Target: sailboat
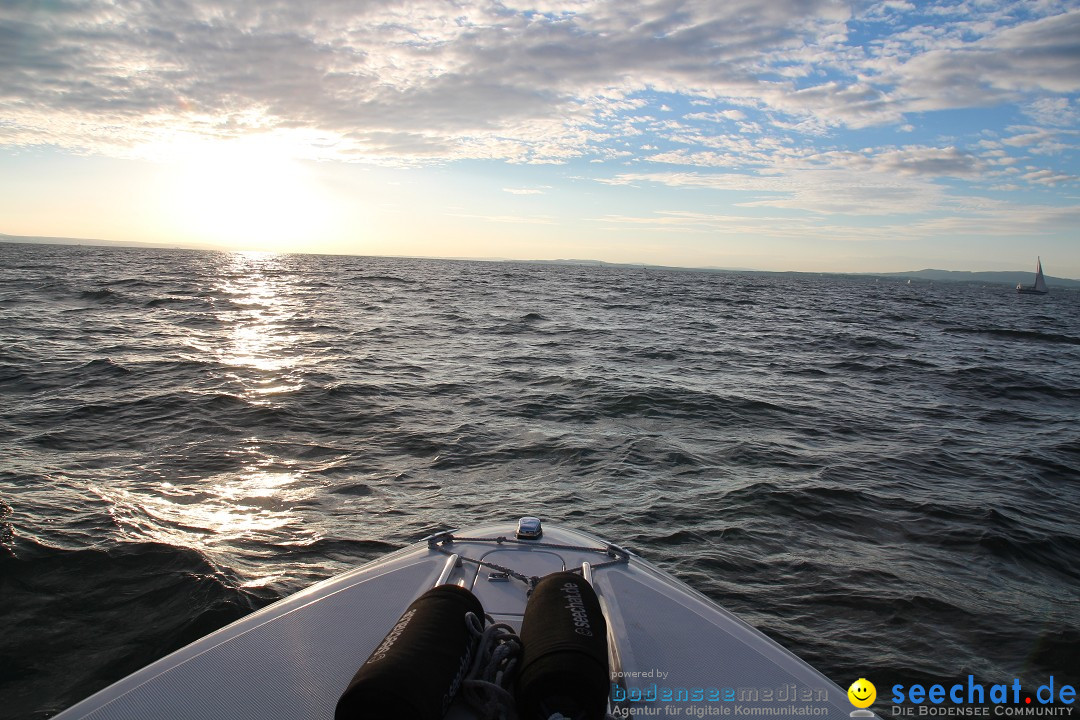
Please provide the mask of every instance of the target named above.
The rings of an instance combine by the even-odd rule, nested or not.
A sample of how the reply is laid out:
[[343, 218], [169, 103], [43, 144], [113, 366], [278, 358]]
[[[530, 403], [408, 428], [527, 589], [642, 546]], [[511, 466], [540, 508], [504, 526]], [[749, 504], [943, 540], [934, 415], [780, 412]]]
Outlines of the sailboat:
[[1041, 256], [1038, 260], [1035, 282], [1033, 286], [1024, 286], [1022, 283], [1017, 285], [1017, 292], [1021, 294], [1032, 294], [1043, 295], [1048, 293], [1048, 288], [1045, 281], [1041, 264]]

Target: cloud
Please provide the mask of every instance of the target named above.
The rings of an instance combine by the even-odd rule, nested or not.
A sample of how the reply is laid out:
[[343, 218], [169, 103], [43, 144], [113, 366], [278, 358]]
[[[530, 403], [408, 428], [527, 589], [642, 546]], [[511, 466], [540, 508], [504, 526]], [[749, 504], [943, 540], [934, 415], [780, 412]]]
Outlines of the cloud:
[[[1037, 238], [1070, 231], [1080, 223], [1080, 208], [981, 200], [971, 202], [950, 200], [949, 212], [925, 212], [922, 217], [906, 217], [867, 225], [860, 217], [849, 223], [843, 214], [820, 217], [799, 216], [788, 213], [768, 213], [766, 208], [745, 208], [744, 214], [691, 211], [662, 211], [632, 215], [606, 215], [593, 220], [600, 227], [622, 232], [630, 230], [648, 230], [667, 235], [678, 233], [701, 234], [720, 239], [739, 235], [754, 237], [758, 241], [784, 239], [803, 244], [819, 242], [883, 243], [889, 246], [927, 240], [936, 241], [943, 237], [1000, 238]], [[943, 206], [936, 206], [929, 210], [940, 211]]]
[[[202, 116], [222, 119], [221, 133], [251, 129], [242, 119], [253, 114], [272, 126], [304, 125], [359, 138], [350, 148], [363, 151], [365, 133], [411, 133], [431, 150], [432, 138], [469, 137], [483, 145], [537, 119], [575, 129], [596, 118], [596, 98], [618, 99], [643, 87], [711, 91], [754, 82], [745, 67], [761, 47], [796, 42], [831, 13], [827, 0], [780, 0], [762, 11], [746, 0], [716, 6], [702, 0], [687, 2], [675, 13], [663, 2], [616, 3], [612, 2], [563, 3], [546, 15], [485, 3], [452, 5], [434, 1], [347, 3], [169, 3], [92, 1], [80, 4], [18, 4], [0, 13], [4, 113], [23, 118], [22, 127], [40, 127], [53, 116], [168, 125]], [[525, 135], [516, 147], [543, 154], [535, 136]]]
[[790, 115], [813, 118], [822, 123], [822, 127], [843, 126], [858, 128], [902, 122], [904, 107], [883, 90], [865, 82], [848, 84], [832, 81], [817, 86], [793, 90], [782, 85], [766, 86], [764, 96], [769, 106]]
[[968, 236], [981, 237], [1032, 238], [1049, 235], [1056, 232], [1069, 232], [1080, 223], [1080, 208], [986, 201], [975, 207], [966, 208], [965, 212], [942, 217], [928, 218], [905, 224], [903, 231], [907, 237], [922, 237], [931, 238]]
[[608, 215], [594, 219], [599, 226], [621, 231], [631, 228], [637, 230], [648, 230], [664, 233], [672, 232], [711, 235], [724, 234], [729, 235], [748, 234], [761, 236], [763, 232], [770, 237], [786, 237], [794, 239], [805, 239], [806, 233], [815, 231], [814, 226], [802, 219], [776, 216], [770, 217], [754, 217], [742, 215], [688, 211], [658, 211], [647, 215]]
[[[438, 163], [470, 158], [526, 163], [564, 163], [577, 158], [607, 160], [627, 158], [626, 137], [650, 133], [671, 140], [652, 160], [720, 167], [766, 165], [793, 143], [788, 136], [826, 137], [835, 129], [910, 125], [910, 113], [1024, 100], [1028, 114], [1046, 126], [1075, 124], [1075, 104], [1056, 96], [1080, 90], [1080, 10], [1062, 11], [1056, 3], [936, 4], [893, 2], [866, 9], [833, 0], [554, 0], [446, 3], [442, 0], [326, 0], [322, 2], [170, 0], [58, 0], [49, 3], [17, 2], [0, 5], [0, 144], [47, 145], [115, 155], [138, 154], [181, 133], [230, 139], [255, 132], [319, 139], [296, 150], [311, 157], [397, 164]], [[895, 157], [898, 173], [963, 173], [971, 158]], [[882, 28], [881, 38], [860, 45], [850, 38], [855, 22]], [[650, 136], [636, 147], [661, 147]], [[704, 125], [727, 127], [726, 135]]]
[[1050, 170], [1042, 169], [1030, 168], [1028, 172], [1021, 177], [1028, 182], [1042, 185], [1053, 186], [1062, 183], [1077, 180], [1074, 176], [1061, 173], [1056, 173]]
[[541, 195], [546, 194], [546, 191], [551, 188], [545, 185], [544, 187], [526, 188], [502, 188], [503, 192], [516, 195]]
[[886, 176], [895, 174], [932, 177], [979, 177], [985, 169], [985, 163], [981, 158], [953, 147], [940, 148], [915, 146], [896, 149], [892, 148], [869, 152], [826, 153], [812, 157], [810, 161], [815, 163], [824, 162], [829, 166], [863, 170]]
[[1030, 103], [1023, 111], [1041, 126], [1064, 127], [1076, 126], [1080, 121], [1080, 107], [1073, 99], [1061, 97], [1043, 98]]
[[950, 38], [908, 59], [892, 71], [886, 71], [884, 80], [896, 86], [896, 93], [906, 111], [922, 111], [969, 107], [982, 107], [1039, 93], [1074, 93], [1080, 90], [1080, 9], [1067, 12], [991, 31], [974, 41], [958, 43]]
[[1001, 139], [1002, 145], [1013, 148], [1025, 149], [1035, 155], [1054, 156], [1070, 150], [1075, 151], [1076, 147], [1076, 139], [1080, 133], [1076, 130], [1065, 130], [1057, 128], [1044, 128], [1029, 126], [1014, 126], [1007, 129], [1014, 134]]
[[679, 188], [719, 191], [737, 194], [734, 206], [746, 208], [774, 208], [820, 216], [840, 214], [855, 216], [890, 216], [935, 211], [944, 204], [944, 192], [939, 186], [922, 178], [891, 176], [887, 173], [869, 174], [862, 168], [844, 167], [842, 162], [832, 167], [792, 167], [782, 174], [673, 172], [622, 173], [602, 181], [608, 184], [638, 186], [657, 184]]
[[485, 215], [462, 213], [447, 213], [448, 216], [459, 218], [478, 220], [491, 223], [499, 223], [515, 225], [553, 225], [558, 224], [557, 219], [549, 216], [497, 215]]

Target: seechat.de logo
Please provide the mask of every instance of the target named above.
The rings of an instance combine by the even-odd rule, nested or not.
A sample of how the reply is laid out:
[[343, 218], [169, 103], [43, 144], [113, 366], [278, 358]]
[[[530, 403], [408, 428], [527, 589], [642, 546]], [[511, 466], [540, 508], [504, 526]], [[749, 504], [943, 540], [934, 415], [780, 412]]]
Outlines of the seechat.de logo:
[[876, 699], [876, 689], [872, 682], [864, 678], [859, 678], [849, 686], [847, 695], [850, 703], [858, 709], [850, 713], [850, 717], [873, 717], [873, 713], [867, 709]]

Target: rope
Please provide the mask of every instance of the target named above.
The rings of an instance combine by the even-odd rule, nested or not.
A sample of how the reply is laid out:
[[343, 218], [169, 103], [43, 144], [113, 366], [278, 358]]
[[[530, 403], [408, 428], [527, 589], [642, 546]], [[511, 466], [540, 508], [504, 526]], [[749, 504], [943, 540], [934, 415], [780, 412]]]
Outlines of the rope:
[[[604, 548], [547, 543], [530, 540], [519, 540], [503, 536], [490, 538], [456, 537], [451, 533], [440, 533], [428, 538], [429, 547], [449, 556], [455, 554], [443, 546], [461, 542], [489, 542], [499, 544], [505, 543], [581, 552], [592, 552], [606, 555], [614, 559], [592, 565], [593, 571], [613, 565], [629, 563], [630, 552], [611, 543]], [[490, 568], [521, 581], [534, 588], [541, 578], [537, 576], [529, 576], [508, 567], [486, 561], [463, 556], [459, 556], [461, 561], [472, 562], [479, 566]], [[581, 567], [574, 567], [571, 572], [582, 573]]]
[[469, 612], [466, 616], [467, 627], [477, 642], [475, 658], [462, 684], [462, 692], [465, 699], [477, 713], [480, 720], [517, 720], [514, 698], [509, 689], [512, 684], [522, 648], [520, 639], [511, 626], [488, 619], [492, 624], [485, 626], [485, 620]]
[[[523, 646], [520, 639], [511, 626], [503, 623], [496, 623], [489, 615], [482, 619], [471, 612], [466, 614], [466, 624], [476, 643], [475, 658], [462, 683], [461, 690], [463, 698], [476, 712], [479, 720], [518, 720], [516, 701], [510, 690], [513, 684]], [[547, 720], [578, 720], [555, 711]], [[617, 720], [612, 714], [605, 713], [605, 720]]]
[[[487, 567], [506, 574], [524, 582], [531, 587], [535, 587], [540, 578], [536, 576], [528, 576], [523, 574], [508, 567], [485, 561], [462, 556], [458, 556], [460, 560], [474, 563], [480, 566]], [[440, 545], [431, 545], [432, 548], [449, 556], [455, 554]]]

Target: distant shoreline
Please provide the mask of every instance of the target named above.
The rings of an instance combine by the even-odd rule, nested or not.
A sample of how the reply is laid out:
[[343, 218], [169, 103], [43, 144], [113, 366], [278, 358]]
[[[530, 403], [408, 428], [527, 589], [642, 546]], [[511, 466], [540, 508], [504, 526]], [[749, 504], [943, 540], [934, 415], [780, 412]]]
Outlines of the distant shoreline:
[[[580, 259], [524, 260], [496, 257], [400, 256], [421, 259], [433, 259], [484, 262], [503, 262], [529, 264], [620, 268], [674, 271], [825, 275], [892, 278], [915, 280], [922, 282], [973, 282], [1010, 285], [1033, 282], [1034, 273], [1029, 270], [997, 271], [958, 271], [931, 269], [890, 272], [787, 271], [760, 270], [749, 268], [671, 266], [636, 263], [618, 263], [598, 260]], [[127, 247], [149, 249], [237, 252], [216, 246], [192, 243], [170, 244], [130, 241], [113, 241], [100, 239], [9, 235], [0, 233], [0, 242], [7, 243], [38, 244], [103, 247]], [[1046, 281], [1051, 287], [1080, 288], [1080, 280], [1046, 275]], [[323, 254], [319, 253], [298, 253], [303, 254]]]

